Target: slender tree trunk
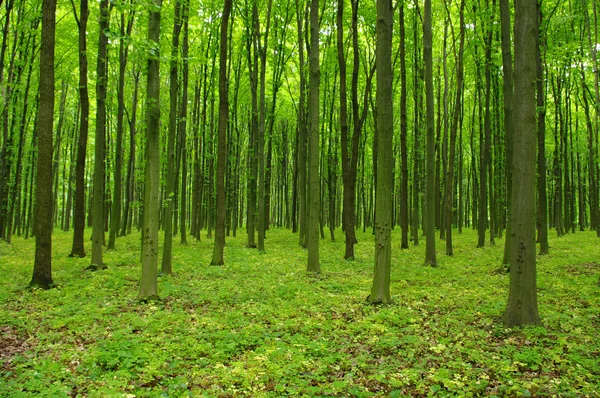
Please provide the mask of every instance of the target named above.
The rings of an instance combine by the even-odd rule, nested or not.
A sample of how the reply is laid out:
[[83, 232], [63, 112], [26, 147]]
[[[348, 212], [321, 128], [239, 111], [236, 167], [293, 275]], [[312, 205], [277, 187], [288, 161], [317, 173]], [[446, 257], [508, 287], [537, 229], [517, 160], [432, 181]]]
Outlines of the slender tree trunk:
[[300, 89], [298, 107], [298, 143], [297, 180], [298, 190], [297, 188], [299, 207], [298, 205], [299, 242], [300, 246], [306, 248], [307, 246], [307, 126], [305, 106], [305, 93], [306, 81], [305, 72], [306, 66], [304, 50], [304, 40], [303, 25], [303, 17], [300, 7], [300, 2], [297, 2], [298, 43], [299, 47], [300, 81]]
[[431, 0], [425, 0], [424, 19], [423, 23], [424, 39], [424, 59], [425, 71], [427, 126], [427, 176], [425, 228], [426, 242], [426, 249], [425, 264], [433, 267], [437, 266], [435, 243], [435, 143], [434, 108], [433, 78], [432, 45], [432, 24]]
[[264, 241], [266, 226], [266, 217], [268, 217], [265, 198], [265, 126], [266, 110], [265, 99], [266, 77], [266, 67], [268, 39], [271, 17], [271, 10], [272, 0], [268, 0], [267, 5], [267, 23], [264, 35], [264, 42], [261, 46], [260, 40], [261, 34], [258, 21], [258, 14], [255, 23], [255, 32], [260, 62], [259, 97], [259, 117], [258, 140], [258, 218], [257, 222], [258, 242], [257, 248], [260, 253], [265, 253]]
[[500, 0], [501, 38], [503, 74], [504, 118], [506, 157], [506, 162], [505, 166], [507, 193], [507, 201], [506, 205], [507, 211], [507, 215], [506, 236], [502, 264], [508, 264], [511, 250], [510, 245], [511, 224], [510, 224], [512, 208], [512, 204], [511, 200], [512, 194], [512, 183], [513, 141], [514, 132], [513, 117], [513, 66], [511, 50], [511, 37], [510, 32], [511, 28], [510, 11], [508, 0]]
[[38, 122], [38, 145], [36, 197], [36, 211], [35, 224], [36, 242], [34, 266], [32, 278], [29, 285], [46, 289], [53, 287], [52, 270], [52, 214], [47, 210], [52, 208], [52, 185], [47, 183], [52, 180], [52, 135], [54, 111], [54, 63], [56, 12], [56, 0], [44, 0], [42, 7], [42, 35], [40, 59], [40, 76], [46, 77], [40, 80], [40, 100]]
[[219, 77], [219, 105], [217, 169], [217, 212], [214, 247], [211, 265], [224, 265], [224, 259], [223, 254], [225, 243], [225, 218], [226, 214], [225, 203], [225, 172], [227, 152], [226, 149], [228, 116], [229, 108], [227, 84], [227, 41], [228, 23], [233, 0], [225, 0], [221, 20], [220, 45], [219, 60], [220, 58]]
[[78, 22], [79, 48], [79, 91], [80, 111], [79, 132], [75, 173], [75, 189], [74, 212], [73, 218], [74, 222], [73, 239], [70, 257], [86, 257], [84, 245], [85, 213], [85, 169], [89, 123], [89, 101], [87, 77], [88, 62], [87, 61], [87, 40], [86, 36], [88, 13], [88, 0], [80, 0], [80, 16]]
[[538, 1], [537, 6], [538, 35], [536, 37], [536, 80], [537, 102], [537, 113], [538, 117], [537, 128], [537, 176], [538, 198], [538, 221], [539, 225], [538, 238], [540, 246], [539, 254], [544, 255], [549, 253], [548, 235], [547, 206], [547, 183], [546, 178], [547, 174], [546, 167], [545, 142], [545, 133], [546, 127], [545, 120], [546, 112], [544, 82], [544, 73], [542, 61], [541, 48], [543, 44], [542, 39], [542, 15], [541, 6]]
[[183, 67], [181, 103], [180, 110], [180, 117], [178, 129], [179, 149], [179, 156], [178, 167], [181, 167], [181, 186], [179, 216], [180, 222], [180, 241], [182, 245], [187, 245], [186, 225], [187, 215], [187, 164], [187, 126], [188, 104], [189, 65], [188, 57], [189, 55], [189, 0], [186, 0], [184, 4], [183, 16], [184, 20], [184, 31], [182, 49]]
[[149, 12], [148, 29], [148, 40], [150, 47], [148, 57], [147, 78], [146, 141], [146, 156], [144, 194], [144, 203], [142, 237], [142, 271], [140, 285], [140, 290], [138, 298], [142, 301], [158, 300], [157, 279], [158, 257], [159, 194], [160, 174], [160, 131], [159, 127], [160, 113], [160, 75], [159, 71], [160, 59], [160, 49], [159, 45], [160, 31], [160, 12], [162, 0], [154, 0]]
[[125, 205], [123, 213], [124, 217], [120, 234], [123, 236], [131, 232], [132, 221], [133, 217], [133, 209], [131, 208], [135, 193], [135, 168], [136, 146], [135, 135], [136, 137], [137, 110], [139, 79], [139, 70], [133, 71], [134, 85], [132, 104], [132, 108], [131, 117], [128, 122], [130, 134], [129, 139], [129, 151], [128, 166], [126, 180], [126, 196]]
[[174, 188], [175, 184], [175, 141], [177, 134], [177, 126], [179, 82], [179, 39], [182, 25], [181, 16], [181, 1], [179, 0], [174, 3], [174, 21], [171, 45], [170, 67], [169, 80], [169, 117], [167, 143], [167, 161], [166, 190], [166, 203], [163, 223], [164, 235], [163, 252], [161, 268], [161, 273], [166, 274], [172, 274], [172, 251], [173, 229], [173, 213], [175, 202]]
[[119, 75], [117, 96], [118, 98], [117, 123], [117, 128], [115, 154], [114, 174], [113, 178], [114, 182], [114, 188], [108, 245], [107, 250], [115, 249], [115, 243], [117, 234], [121, 223], [122, 181], [123, 135], [124, 127], [124, 110], [125, 106], [124, 101], [125, 74], [127, 62], [128, 52], [127, 46], [124, 42], [128, 36], [130, 36], [133, 25], [133, 17], [131, 16], [127, 23], [127, 28], [125, 25], [125, 14], [121, 11], [120, 26], [121, 37], [119, 48]]
[[92, 254], [91, 265], [87, 268], [91, 270], [105, 269], [102, 252], [104, 241], [105, 174], [106, 168], [105, 160], [106, 152], [106, 103], [108, 76], [108, 37], [106, 33], [109, 27], [110, 17], [110, 8], [108, 0], [102, 0], [100, 3], [100, 27], [97, 66], [96, 99], [96, 120], [94, 166], [93, 197], [92, 243]]
[[457, 87], [455, 105], [450, 133], [449, 153], [444, 196], [445, 200], [446, 242], [446, 254], [452, 257], [453, 253], [452, 229], [453, 217], [453, 197], [455, 156], [456, 148], [456, 138], [459, 125], [459, 119], [462, 111], [461, 104], [463, 85], [463, 59], [464, 49], [465, 27], [464, 16], [465, 0], [461, 0], [460, 7], [460, 29], [459, 50], [456, 69], [457, 79]]
[[313, 273], [320, 273], [319, 250], [320, 188], [319, 167], [319, 130], [320, 126], [319, 121], [319, 97], [320, 76], [319, 53], [319, 33], [320, 29], [319, 12], [319, 0], [311, 0], [310, 11], [310, 45], [309, 54], [310, 76], [309, 83], [310, 87], [309, 94], [309, 128], [310, 132], [308, 142], [309, 146], [308, 173], [308, 188], [310, 192], [309, 196], [308, 209], [309, 213], [307, 231], [308, 260], [307, 265], [307, 271]]
[[408, 216], [408, 162], [407, 139], [408, 122], [407, 111], [407, 88], [406, 65], [405, 23], [404, 8], [404, 3], [401, 3], [399, 12], [400, 58], [400, 78], [401, 82], [400, 115], [400, 140], [401, 162], [400, 208], [400, 214], [399, 214], [401, 229], [401, 249], [408, 249], [408, 242], [409, 238], [408, 225], [409, 221]]

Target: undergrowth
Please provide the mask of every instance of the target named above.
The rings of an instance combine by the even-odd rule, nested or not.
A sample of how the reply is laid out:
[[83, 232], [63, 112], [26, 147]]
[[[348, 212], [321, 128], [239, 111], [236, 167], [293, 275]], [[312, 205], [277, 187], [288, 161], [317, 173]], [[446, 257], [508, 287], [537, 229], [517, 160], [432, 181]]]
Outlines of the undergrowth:
[[443, 256], [443, 243], [437, 240], [439, 268], [423, 267], [424, 244], [401, 252], [399, 230], [394, 231], [392, 267], [392, 305], [372, 306], [366, 302], [373, 271], [373, 235], [359, 232], [356, 261], [343, 261], [343, 234], [337, 230], [336, 242], [320, 241], [321, 275], [306, 275], [306, 252], [297, 245], [298, 237], [287, 230], [270, 230], [266, 238], [266, 255], [244, 247], [245, 237], [227, 238], [224, 267], [211, 267], [212, 240], [205, 237], [186, 246], [173, 245], [173, 275], [159, 277], [160, 302], [138, 303], [137, 298], [140, 270], [138, 233], [117, 240], [117, 250], [104, 253], [108, 269], [96, 272], [85, 271], [90, 259], [68, 258], [72, 233], [54, 231], [53, 270], [56, 288], [46, 291], [25, 289], [32, 273], [34, 241], [15, 237], [12, 244], [0, 243], [0, 395], [9, 397], [32, 396], [124, 396], [361, 396], [597, 396], [600, 392], [600, 288], [598, 284], [600, 244], [594, 233], [581, 232], [550, 240], [552, 254], [538, 258], [538, 300], [543, 326], [506, 331], [497, 321], [505, 307], [508, 294], [508, 275], [499, 271], [504, 241], [498, 238], [496, 246], [475, 249], [476, 235], [470, 230], [455, 236], [455, 256]]

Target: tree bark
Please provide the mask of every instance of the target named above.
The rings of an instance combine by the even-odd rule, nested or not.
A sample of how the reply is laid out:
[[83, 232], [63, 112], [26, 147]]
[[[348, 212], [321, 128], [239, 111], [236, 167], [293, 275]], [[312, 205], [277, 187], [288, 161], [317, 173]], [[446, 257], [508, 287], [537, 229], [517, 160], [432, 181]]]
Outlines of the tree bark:
[[221, 18], [220, 47], [219, 58], [220, 62], [219, 71], [219, 106], [217, 162], [217, 179], [216, 183], [217, 193], [217, 207], [215, 236], [213, 254], [211, 265], [224, 265], [225, 227], [226, 205], [225, 190], [225, 172], [227, 157], [227, 152], [226, 148], [228, 115], [229, 109], [227, 79], [227, 38], [229, 18], [232, 6], [232, 0], [224, 0], [223, 12]]
[[104, 228], [105, 182], [105, 176], [106, 166], [105, 162], [106, 152], [106, 103], [108, 76], [108, 37], [106, 33], [109, 27], [110, 17], [110, 8], [108, 0], [102, 0], [100, 3], [100, 19], [97, 70], [96, 95], [96, 122], [95, 141], [93, 195], [92, 243], [92, 252], [91, 265], [87, 268], [91, 270], [105, 269], [106, 266], [103, 261]]
[[160, 113], [160, 75], [159, 71], [160, 59], [160, 48], [159, 44], [160, 32], [160, 21], [161, 15], [160, 11], [162, 0], [154, 0], [149, 11], [148, 30], [148, 41], [150, 45], [148, 56], [147, 78], [146, 141], [146, 155], [143, 224], [142, 233], [142, 271], [140, 285], [140, 290], [138, 298], [142, 301], [158, 300], [157, 279], [158, 257], [159, 196], [160, 174], [160, 131], [159, 127]]
[[375, 202], [375, 261], [373, 283], [368, 301], [375, 304], [386, 304], [391, 302], [390, 287], [391, 261], [391, 246], [393, 171], [393, 126], [392, 87], [393, 74], [391, 58], [392, 36], [392, 4], [390, 0], [378, 0], [377, 4], [376, 47], [377, 89], [376, 93], [377, 109], [377, 128], [376, 133], [378, 137], [377, 176]]
[[52, 180], [52, 136], [54, 112], [54, 66], [56, 11], [56, 0], [44, 0], [42, 6], [42, 36], [40, 58], [40, 76], [45, 76], [40, 81], [40, 104], [38, 110], [38, 147], [36, 189], [36, 205], [35, 230], [36, 238], [33, 274], [29, 286], [47, 289], [53, 287], [52, 270], [52, 213], [47, 209], [51, 209], [53, 204], [52, 187], [48, 182]]
[[173, 229], [173, 211], [175, 203], [175, 196], [174, 192], [175, 180], [175, 141], [177, 134], [178, 97], [179, 89], [179, 64], [178, 60], [179, 56], [179, 39], [182, 25], [181, 22], [181, 1], [177, 0], [174, 5], [174, 22], [172, 35], [171, 48], [169, 82], [169, 117], [167, 143], [167, 159], [166, 188], [166, 204], [164, 214], [163, 226], [164, 232], [163, 253], [161, 267], [161, 274], [172, 274], [172, 251]]
[[511, 213], [512, 238], [510, 264], [510, 288], [507, 306], [502, 321], [506, 327], [518, 327], [530, 324], [540, 324], [537, 305], [536, 268], [535, 221], [535, 159], [536, 137], [534, 132], [536, 128], [535, 77], [535, 46], [537, 33], [536, 0], [515, 0], [514, 44], [515, 64], [514, 76], [515, 80], [514, 149], [512, 202], [520, 205], [514, 206]]
[[319, 53], [319, 34], [320, 30], [319, 9], [319, 0], [311, 0], [310, 11], [310, 39], [309, 62], [310, 68], [309, 91], [309, 125], [310, 133], [308, 141], [309, 145], [308, 180], [308, 188], [310, 191], [308, 207], [309, 213], [307, 231], [308, 260], [307, 265], [307, 271], [313, 273], [320, 273], [319, 250], [320, 194], [319, 159], [319, 131], [320, 127], [319, 120], [319, 96], [320, 76]]
[[435, 242], [435, 161], [434, 97], [433, 88], [432, 41], [432, 21], [431, 0], [425, 0], [423, 28], [424, 34], [424, 54], [426, 97], [427, 147], [427, 177], [426, 200], [425, 230], [426, 240], [426, 249], [425, 264], [433, 267], [437, 266]]
[[87, 77], [88, 62], [87, 59], [87, 40], [86, 36], [88, 15], [88, 0], [81, 0], [80, 5], [80, 16], [78, 21], [79, 53], [79, 91], [80, 111], [79, 132], [75, 173], [75, 189], [74, 212], [73, 218], [74, 222], [73, 239], [70, 257], [86, 257], [84, 243], [85, 215], [85, 169], [89, 123], [89, 99]]

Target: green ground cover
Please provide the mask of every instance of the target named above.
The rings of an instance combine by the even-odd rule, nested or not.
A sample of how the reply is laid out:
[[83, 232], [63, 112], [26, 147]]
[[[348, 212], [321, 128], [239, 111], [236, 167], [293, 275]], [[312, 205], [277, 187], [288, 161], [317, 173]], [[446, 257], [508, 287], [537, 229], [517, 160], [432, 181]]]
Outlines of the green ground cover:
[[[508, 293], [508, 275], [498, 271], [504, 242], [500, 238], [496, 246], [475, 250], [476, 236], [471, 230], [455, 237], [455, 257], [444, 257], [442, 243], [438, 242], [439, 269], [423, 267], [424, 245], [406, 251], [394, 250], [392, 262], [392, 305], [373, 307], [365, 302], [371, 285], [373, 248], [371, 235], [359, 233], [355, 262], [342, 261], [343, 235], [338, 231], [337, 242], [321, 241], [322, 275], [314, 277], [305, 274], [306, 254], [297, 244], [297, 236], [286, 230], [269, 230], [265, 255], [244, 247], [245, 237], [228, 238], [225, 267], [210, 267], [212, 239], [174, 247], [173, 275], [159, 277], [160, 303], [139, 304], [136, 299], [140, 274], [138, 234], [117, 240], [118, 251], [105, 253], [108, 270], [97, 272], [84, 271], [90, 259], [68, 259], [72, 233], [54, 232], [54, 279], [59, 287], [48, 291], [24, 289], [30, 279], [33, 261], [34, 241], [15, 238], [12, 245], [0, 244], [0, 396], [94, 396], [313, 396], [481, 396], [598, 396], [600, 389], [600, 289], [598, 285], [600, 242], [591, 231], [549, 240], [552, 254], [538, 258], [539, 309], [544, 326], [508, 331], [496, 322], [504, 310]], [[399, 247], [399, 230], [393, 234], [395, 248]]]

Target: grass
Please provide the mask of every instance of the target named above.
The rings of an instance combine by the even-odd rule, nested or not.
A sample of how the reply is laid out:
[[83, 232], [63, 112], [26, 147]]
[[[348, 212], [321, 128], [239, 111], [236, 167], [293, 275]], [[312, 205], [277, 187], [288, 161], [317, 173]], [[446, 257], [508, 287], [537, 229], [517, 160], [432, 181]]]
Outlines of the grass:
[[212, 239], [173, 248], [173, 275], [159, 277], [160, 303], [141, 304], [136, 300], [140, 275], [138, 234], [117, 240], [117, 251], [106, 252], [107, 271], [85, 272], [90, 260], [68, 258], [72, 233], [54, 232], [54, 279], [59, 287], [46, 291], [25, 289], [32, 272], [34, 241], [15, 238], [12, 245], [0, 244], [0, 396], [33, 396], [126, 396], [360, 396], [598, 396], [600, 392], [600, 293], [598, 285], [600, 242], [592, 232], [580, 232], [560, 238], [550, 237], [551, 254], [538, 258], [538, 300], [543, 326], [506, 331], [497, 321], [504, 309], [508, 292], [508, 275], [498, 272], [504, 241], [497, 238], [497, 246], [475, 249], [476, 235], [470, 230], [455, 236], [455, 256], [443, 256], [443, 242], [437, 240], [439, 268], [423, 267], [424, 245], [399, 251], [399, 230], [393, 231], [392, 306], [370, 306], [366, 302], [372, 279], [373, 237], [359, 232], [356, 261], [343, 261], [343, 234], [337, 230], [336, 242], [321, 240], [322, 275], [306, 275], [306, 252], [297, 246], [297, 236], [286, 230], [269, 230], [264, 255], [244, 247], [245, 237], [227, 238], [224, 267], [210, 267]]

